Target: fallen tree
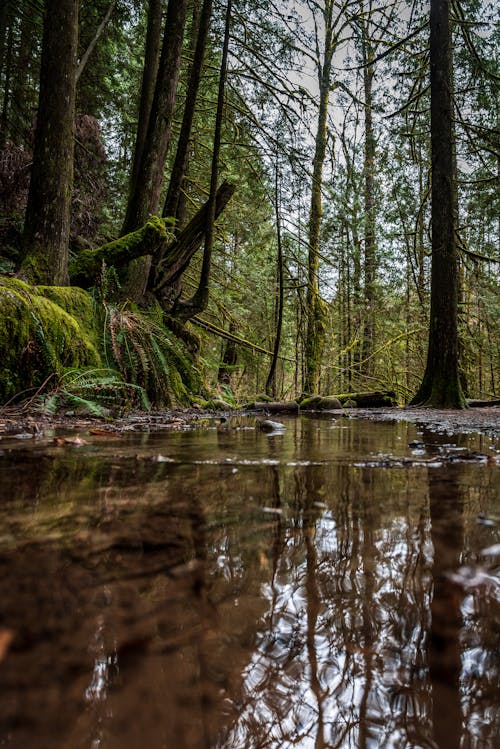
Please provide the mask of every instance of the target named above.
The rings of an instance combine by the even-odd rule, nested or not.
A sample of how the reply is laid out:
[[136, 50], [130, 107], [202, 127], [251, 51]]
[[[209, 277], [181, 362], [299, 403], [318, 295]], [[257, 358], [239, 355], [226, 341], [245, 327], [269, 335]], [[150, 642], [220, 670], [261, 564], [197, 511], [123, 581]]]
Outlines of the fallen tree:
[[308, 397], [304, 399], [299, 403], [302, 410], [324, 410], [329, 408], [348, 407], [368, 408], [379, 407], [384, 407], [397, 405], [396, 395], [394, 391], [369, 391], [365, 392], [355, 392], [322, 396], [317, 395]]
[[299, 413], [299, 404], [295, 401], [289, 401], [275, 402], [271, 401], [267, 402], [256, 401], [246, 405], [244, 410], [259, 411], [272, 414], [277, 413]]
[[[153, 259], [147, 288], [160, 300], [165, 311], [170, 311], [172, 305], [179, 293], [182, 276], [204, 239], [207, 222], [207, 203], [205, 203], [182, 230], [175, 237], [169, 219], [153, 217], [141, 228], [98, 248], [81, 251], [70, 264], [69, 271], [72, 285], [88, 288], [94, 285], [100, 273], [103, 262], [109, 266], [114, 266], [120, 275], [128, 266], [130, 262], [140, 257], [151, 255]], [[216, 219], [221, 215], [235, 191], [235, 185], [225, 182], [217, 190], [216, 205]]]

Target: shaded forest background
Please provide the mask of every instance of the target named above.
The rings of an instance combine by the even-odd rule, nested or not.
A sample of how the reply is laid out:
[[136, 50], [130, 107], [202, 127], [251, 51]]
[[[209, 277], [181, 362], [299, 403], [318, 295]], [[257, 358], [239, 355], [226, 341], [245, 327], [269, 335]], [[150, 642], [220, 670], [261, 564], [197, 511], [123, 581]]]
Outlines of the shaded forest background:
[[[100, 307], [99, 340], [110, 355], [104, 362], [125, 381], [145, 388], [152, 400], [167, 401], [205, 391], [231, 402], [265, 391], [272, 397], [293, 398], [305, 392], [338, 393], [367, 390], [394, 390], [400, 403], [409, 401], [419, 389], [426, 363], [430, 302], [431, 236], [431, 175], [429, 50], [429, 8], [427, 2], [283, 2], [242, 0], [232, 3], [117, 0], [63, 1], [77, 9], [72, 177], [68, 247], [70, 268], [87, 252], [142, 227], [152, 214], [164, 217], [169, 246], [205, 203], [210, 220], [181, 272], [162, 283], [165, 246], [149, 260], [140, 257], [123, 269], [101, 261], [90, 286], [93, 304]], [[474, 0], [447, 2], [451, 13], [454, 176], [456, 180], [454, 223], [458, 255], [459, 370], [464, 393], [471, 398], [498, 397], [499, 345], [499, 76], [497, 61], [500, 28], [496, 3]], [[34, 240], [27, 209], [34, 152], [44, 33], [55, 19], [54, 0], [3, 0], [0, 11], [0, 270], [7, 277], [27, 267]], [[214, 227], [215, 191], [224, 181], [235, 187]], [[151, 113], [159, 105], [159, 82], [163, 83], [163, 109], [154, 132]], [[61, 284], [61, 279], [34, 276], [36, 284]], [[225, 27], [229, 31], [226, 62], [223, 53]], [[179, 153], [185, 156], [179, 176]]]

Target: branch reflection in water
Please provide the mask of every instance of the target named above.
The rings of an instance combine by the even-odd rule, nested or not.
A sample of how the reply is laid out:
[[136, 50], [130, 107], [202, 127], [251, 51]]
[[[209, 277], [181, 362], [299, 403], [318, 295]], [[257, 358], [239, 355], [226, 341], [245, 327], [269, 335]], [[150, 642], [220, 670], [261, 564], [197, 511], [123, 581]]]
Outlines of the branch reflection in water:
[[[67, 456], [38, 446], [36, 484], [15, 477], [29, 474], [32, 459], [24, 453], [1, 474], [3, 543], [1, 590], [7, 626], [16, 633], [16, 645], [2, 663], [0, 717], [7, 728], [2, 745], [58, 748], [131, 749], [144, 744], [153, 749], [245, 749], [409, 747], [472, 747], [494, 749], [499, 740], [499, 647], [498, 527], [477, 524], [478, 514], [499, 514], [498, 468], [468, 461], [446, 462], [439, 458], [451, 437], [429, 432], [419, 435], [432, 462], [400, 463], [417, 431], [412, 425], [304, 418], [288, 420], [285, 433], [266, 435], [239, 422], [231, 429], [131, 437], [118, 455], [116, 444]], [[461, 437], [452, 449], [485, 448], [478, 437]], [[9, 574], [18, 580], [18, 594], [9, 593]], [[35, 584], [37, 614], [28, 614]], [[169, 455], [169, 461], [151, 460], [156, 454]]]

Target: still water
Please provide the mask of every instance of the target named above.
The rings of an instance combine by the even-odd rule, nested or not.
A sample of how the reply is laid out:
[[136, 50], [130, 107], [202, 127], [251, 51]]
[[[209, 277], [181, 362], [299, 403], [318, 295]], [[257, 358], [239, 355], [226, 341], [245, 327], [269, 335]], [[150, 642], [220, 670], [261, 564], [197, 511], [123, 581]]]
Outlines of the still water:
[[50, 435], [31, 442], [4, 438], [0, 443], [0, 746], [24, 749], [239, 749], [407, 747], [492, 748], [500, 746], [500, 477], [498, 436], [436, 433], [413, 424], [303, 417], [283, 420], [285, 431], [269, 434], [258, 430], [253, 419], [237, 419], [218, 428], [213, 421], [196, 428], [105, 436], [80, 433], [86, 444], [56, 443]]

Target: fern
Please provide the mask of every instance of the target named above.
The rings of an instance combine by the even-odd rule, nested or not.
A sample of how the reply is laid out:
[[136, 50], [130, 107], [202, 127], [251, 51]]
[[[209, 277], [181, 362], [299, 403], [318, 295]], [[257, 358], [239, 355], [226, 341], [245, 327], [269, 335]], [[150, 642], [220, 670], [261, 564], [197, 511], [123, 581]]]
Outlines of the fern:
[[190, 402], [189, 393], [200, 389], [200, 379], [191, 357], [187, 350], [175, 335], [158, 323], [158, 317], [140, 312], [132, 311], [124, 307], [117, 307], [106, 304], [102, 315], [103, 329], [103, 344], [105, 359], [109, 366], [120, 372], [123, 380], [140, 384], [144, 389], [152, 402], [159, 406], [170, 406], [176, 402], [186, 404]]

